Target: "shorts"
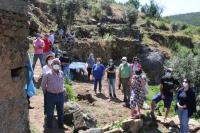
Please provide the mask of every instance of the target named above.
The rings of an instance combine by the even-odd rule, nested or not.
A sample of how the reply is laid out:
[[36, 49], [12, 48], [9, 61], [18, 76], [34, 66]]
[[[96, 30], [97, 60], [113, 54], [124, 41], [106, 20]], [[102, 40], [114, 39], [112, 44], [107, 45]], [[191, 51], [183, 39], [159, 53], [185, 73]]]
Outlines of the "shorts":
[[151, 100], [157, 103], [161, 101], [162, 100], [163, 100], [164, 104], [165, 109], [166, 108], [170, 108], [173, 98], [173, 96], [166, 96], [165, 94], [165, 99], [162, 99], [162, 97], [160, 92]]

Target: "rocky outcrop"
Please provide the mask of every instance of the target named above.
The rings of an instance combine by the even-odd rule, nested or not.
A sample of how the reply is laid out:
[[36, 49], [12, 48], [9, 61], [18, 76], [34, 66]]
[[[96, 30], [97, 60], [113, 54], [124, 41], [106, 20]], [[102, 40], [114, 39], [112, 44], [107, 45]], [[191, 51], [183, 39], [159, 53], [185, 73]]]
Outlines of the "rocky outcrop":
[[80, 110], [82, 111], [75, 112], [73, 116], [74, 120], [74, 128], [75, 132], [79, 131], [80, 130], [86, 130], [92, 128], [96, 128], [97, 121], [96, 119], [92, 114], [92, 113], [86, 110]]
[[138, 42], [138, 41], [126, 39], [122, 39], [118, 38], [110, 41], [102, 40], [97, 41], [99, 40], [83, 39], [79, 40], [75, 45], [70, 48], [70, 47], [66, 45], [64, 49], [66, 49], [67, 52], [68, 50], [69, 57], [72, 55], [77, 58], [77, 57], [82, 59], [83, 60], [87, 60], [89, 54], [92, 52], [94, 53], [95, 57], [101, 57], [103, 61], [103, 63], [107, 63], [107, 61], [111, 58], [112, 58], [117, 62], [115, 63], [120, 63], [120, 61], [123, 56], [127, 56], [129, 61], [132, 61], [132, 58], [137, 55], [138, 51], [138, 46], [137, 48]]
[[0, 83], [1, 81], [0, 88], [1, 91], [0, 96], [0, 133], [28, 133], [28, 108], [25, 91], [24, 89], [26, 81], [27, 75], [27, 71], [25, 62], [26, 60], [26, 52], [28, 49], [28, 45], [26, 39], [28, 35], [28, 18], [26, 15], [26, 11], [27, 3], [23, 0], [0, 0], [0, 58], [1, 62], [0, 67]]
[[129, 119], [122, 122], [122, 128], [125, 132], [130, 133], [136, 132], [137, 133], [143, 126], [143, 120], [141, 119], [134, 119], [136, 120], [132, 119]]
[[76, 34], [78, 38], [91, 38], [97, 36], [102, 37], [107, 34], [111, 35], [109, 36], [114, 36], [122, 38], [125, 37], [130, 37], [134, 39], [140, 39], [142, 38], [142, 34], [140, 32], [139, 28], [136, 26], [135, 26], [131, 29], [126, 26], [127, 25], [119, 24], [103, 24], [99, 23], [99, 25], [85, 25], [77, 26], [75, 27], [76, 31]]
[[[98, 132], [102, 131], [96, 128], [97, 121], [95, 117], [94, 115], [93, 117], [93, 113], [85, 109], [82, 109], [80, 105], [76, 103], [72, 102], [66, 102], [64, 106], [64, 122], [65, 124], [70, 126], [74, 125], [74, 132], [78, 132], [91, 133], [89, 132], [94, 133], [91, 131], [99, 131], [96, 133], [100, 133]], [[89, 129], [91, 130], [86, 130]]]
[[167, 47], [173, 48], [173, 45], [176, 43], [180, 43], [180, 44], [189, 48], [193, 48], [194, 47], [192, 42], [192, 38], [191, 37], [178, 35], [169, 34], [153, 33], [149, 33], [150, 38], [155, 41], [157, 42], [161, 45], [163, 45]]
[[81, 110], [79, 105], [75, 103], [71, 102], [68, 102], [64, 104], [64, 123], [68, 125], [72, 125], [73, 123], [73, 117], [74, 113], [75, 113]]

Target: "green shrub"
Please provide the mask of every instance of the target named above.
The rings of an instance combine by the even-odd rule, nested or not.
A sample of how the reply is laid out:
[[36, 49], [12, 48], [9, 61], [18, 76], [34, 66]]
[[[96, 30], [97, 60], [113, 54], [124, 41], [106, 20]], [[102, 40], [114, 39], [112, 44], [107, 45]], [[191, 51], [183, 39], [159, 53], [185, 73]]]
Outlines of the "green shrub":
[[[174, 76], [181, 82], [185, 77], [190, 79], [193, 87], [194, 87], [197, 95], [197, 97], [200, 97], [200, 57], [200, 50], [199, 46], [197, 46], [192, 50], [182, 46], [178, 45], [176, 48], [175, 53], [174, 51], [174, 56], [167, 62], [166, 63], [167, 66], [174, 68]], [[197, 103], [198, 113], [195, 115], [200, 117], [200, 98], [198, 98], [197, 99]]]
[[167, 30], [168, 32], [169, 28], [166, 24], [165, 22], [162, 22], [158, 25], [159, 29], [166, 30]]
[[122, 128], [122, 124], [123, 120], [121, 118], [120, 120], [113, 122], [112, 127], [111, 125], [112, 129], [121, 128]]
[[194, 26], [188, 25], [186, 29], [185, 28], [183, 32], [186, 34], [191, 36], [196, 35], [200, 35], [200, 26]]
[[68, 83], [70, 82], [66, 79], [65, 78], [65, 82], [64, 86], [66, 90], [68, 100], [73, 101], [77, 101], [77, 97], [75, 92], [72, 87], [71, 83]]
[[92, 17], [98, 20], [100, 20], [102, 18], [103, 14], [101, 9], [99, 5], [97, 4], [93, 6], [92, 5], [91, 15]]
[[112, 41], [114, 38], [115, 37], [111, 35], [108, 33], [104, 35], [103, 38], [104, 41]]
[[145, 5], [141, 7], [141, 12], [142, 12], [147, 16], [153, 18], [160, 18], [163, 11], [163, 7], [162, 9], [154, 0], [151, 0], [150, 3], [150, 5], [145, 4]]
[[185, 30], [188, 26], [187, 25], [180, 22], [175, 22], [171, 23], [171, 28], [172, 32], [176, 32], [180, 30]]
[[140, 4], [139, 0], [129, 0], [127, 3], [127, 5], [129, 5], [135, 8], [135, 9], [139, 9], [140, 5]]
[[112, 0], [100, 0], [99, 3], [100, 1], [101, 8], [105, 10], [109, 7], [110, 7], [110, 5], [116, 1]]
[[126, 7], [124, 15], [128, 22], [129, 27], [130, 27], [134, 24], [135, 24], [138, 18], [138, 10], [135, 8], [129, 5], [129, 6]]

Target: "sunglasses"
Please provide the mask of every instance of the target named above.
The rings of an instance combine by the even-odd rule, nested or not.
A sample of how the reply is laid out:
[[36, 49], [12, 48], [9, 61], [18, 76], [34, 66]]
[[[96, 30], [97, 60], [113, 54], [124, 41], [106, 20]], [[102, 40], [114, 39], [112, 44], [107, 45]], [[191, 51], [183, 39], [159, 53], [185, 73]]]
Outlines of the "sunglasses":
[[183, 81], [184, 83], [188, 83], [188, 81]]

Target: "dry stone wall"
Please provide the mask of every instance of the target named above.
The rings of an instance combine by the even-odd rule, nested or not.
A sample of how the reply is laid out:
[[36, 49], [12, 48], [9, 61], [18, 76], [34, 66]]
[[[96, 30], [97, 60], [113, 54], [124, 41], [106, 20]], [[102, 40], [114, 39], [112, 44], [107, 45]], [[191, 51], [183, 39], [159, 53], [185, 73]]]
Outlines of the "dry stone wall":
[[27, 22], [28, 18], [26, 15], [26, 11], [27, 3], [23, 0], [0, 0], [0, 133], [28, 133], [28, 111], [25, 90], [24, 92], [24, 88], [26, 81], [27, 70], [25, 66], [26, 57], [26, 53], [28, 46], [26, 42], [26, 38], [28, 35], [28, 26]]

